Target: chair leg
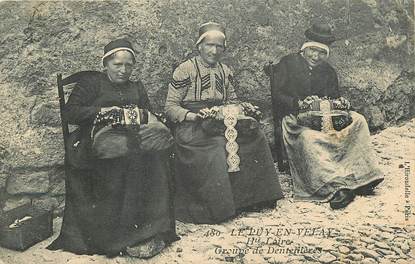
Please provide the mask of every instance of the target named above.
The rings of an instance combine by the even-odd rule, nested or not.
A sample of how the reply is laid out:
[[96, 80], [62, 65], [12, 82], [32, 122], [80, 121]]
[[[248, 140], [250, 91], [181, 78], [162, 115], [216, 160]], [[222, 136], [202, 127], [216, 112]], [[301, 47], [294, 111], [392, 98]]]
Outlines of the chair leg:
[[286, 163], [286, 158], [284, 145], [282, 136], [282, 132], [281, 121], [277, 121], [274, 127], [274, 131], [275, 147], [276, 160], [278, 167], [279, 172], [285, 172], [289, 171], [289, 167], [287, 161]]
[[171, 222], [170, 221], [171, 228], [174, 232], [176, 237], [175, 240], [179, 240], [181, 238], [177, 236], [176, 231], [175, 207], [175, 193], [176, 189], [175, 184], [176, 168], [175, 161], [176, 157], [175, 156], [175, 151], [173, 147], [169, 153], [169, 162], [170, 172], [168, 181], [169, 191], [169, 202]]

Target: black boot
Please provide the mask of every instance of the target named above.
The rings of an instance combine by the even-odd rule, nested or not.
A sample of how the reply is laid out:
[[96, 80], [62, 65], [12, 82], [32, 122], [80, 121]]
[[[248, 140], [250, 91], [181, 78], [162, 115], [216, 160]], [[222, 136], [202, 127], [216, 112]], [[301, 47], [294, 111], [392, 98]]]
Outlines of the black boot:
[[355, 196], [354, 192], [352, 190], [348, 189], [341, 189], [335, 193], [332, 199], [331, 201], [330, 199], [330, 207], [333, 209], [339, 209], [344, 208], [354, 200]]
[[374, 188], [383, 181], [383, 177], [382, 179], [378, 179], [358, 188], [354, 190], [354, 193], [357, 195], [365, 196], [366, 195], [373, 195], [374, 193]]

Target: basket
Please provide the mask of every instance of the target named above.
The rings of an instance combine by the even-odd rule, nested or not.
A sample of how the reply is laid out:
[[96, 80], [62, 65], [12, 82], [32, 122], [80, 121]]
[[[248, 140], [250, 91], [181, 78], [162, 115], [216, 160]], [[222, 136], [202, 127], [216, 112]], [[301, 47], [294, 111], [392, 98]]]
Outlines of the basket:
[[[0, 216], [0, 246], [10, 249], [21, 251], [25, 250], [39, 242], [45, 240], [53, 234], [53, 216], [52, 211], [48, 211], [37, 209], [30, 205], [24, 205], [3, 213]], [[10, 225], [14, 223], [16, 219], [21, 219], [27, 216], [32, 217], [29, 219], [21, 222], [11, 229]]]

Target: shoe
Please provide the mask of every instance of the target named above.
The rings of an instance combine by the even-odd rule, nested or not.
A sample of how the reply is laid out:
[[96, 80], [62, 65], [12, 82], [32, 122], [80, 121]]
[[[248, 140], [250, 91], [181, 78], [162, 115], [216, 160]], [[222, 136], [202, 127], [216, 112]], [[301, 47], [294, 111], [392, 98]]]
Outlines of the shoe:
[[342, 189], [338, 191], [337, 191], [330, 202], [330, 207], [333, 209], [339, 209], [344, 208], [354, 200], [355, 196], [354, 192], [352, 190], [346, 189]]
[[290, 172], [290, 167], [288, 162], [285, 161], [281, 163], [278, 163], [278, 171], [282, 173], [288, 174], [292, 174]]
[[152, 238], [152, 239], [148, 241], [133, 247], [128, 247], [126, 248], [126, 252], [129, 256], [139, 258], [147, 259], [153, 257], [158, 254], [164, 249], [166, 245], [164, 241], [160, 239]]
[[370, 183], [363, 186], [359, 187], [353, 191], [357, 195], [365, 196], [366, 195], [372, 195], [374, 194], [374, 190], [377, 185], [381, 183], [384, 179], [382, 178], [383, 179], [378, 179], [371, 182]]

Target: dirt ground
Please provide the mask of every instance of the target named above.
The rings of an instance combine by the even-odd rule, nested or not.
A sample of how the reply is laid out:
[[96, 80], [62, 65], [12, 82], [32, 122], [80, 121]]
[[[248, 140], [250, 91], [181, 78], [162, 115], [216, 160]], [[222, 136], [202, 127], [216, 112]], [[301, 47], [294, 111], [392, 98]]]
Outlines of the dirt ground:
[[[328, 204], [320, 204], [308, 202], [295, 202], [292, 198], [292, 187], [289, 175], [279, 175], [286, 197], [278, 202], [275, 209], [254, 213], [244, 213], [231, 221], [218, 225], [197, 225], [178, 223], [177, 228], [181, 240], [174, 243], [159, 255], [149, 260], [143, 260], [122, 256], [111, 259], [100, 256], [80, 256], [60, 251], [50, 251], [45, 248], [58, 234], [62, 219], [55, 219], [55, 231], [53, 237], [36, 245], [22, 253], [0, 248], [0, 264], [27, 264], [48, 263], [77, 264], [92, 263], [96, 264], [159, 263], [236, 263], [240, 264], [261, 263], [383, 263], [415, 263], [415, 206], [414, 202], [415, 184], [415, 118], [401, 127], [389, 127], [378, 134], [372, 136], [372, 142], [381, 168], [386, 177], [373, 196], [357, 197], [354, 202], [344, 209], [335, 211], [331, 210]], [[405, 184], [405, 167], [407, 175]]]

